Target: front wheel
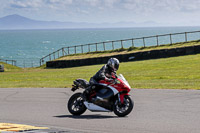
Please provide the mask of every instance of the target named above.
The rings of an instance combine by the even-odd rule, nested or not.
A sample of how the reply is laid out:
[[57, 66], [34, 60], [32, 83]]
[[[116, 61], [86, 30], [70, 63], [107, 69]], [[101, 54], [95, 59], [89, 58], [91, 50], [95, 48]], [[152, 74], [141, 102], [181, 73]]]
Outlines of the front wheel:
[[118, 99], [116, 100], [114, 105], [113, 110], [116, 115], [120, 117], [123, 117], [127, 115], [132, 111], [134, 104], [134, 103], [128, 95], [125, 95], [124, 98], [124, 102], [122, 105]]
[[75, 115], [79, 115], [83, 114], [86, 110], [87, 109], [84, 104], [83, 102], [83, 98], [81, 97], [82, 93], [75, 93], [75, 94], [71, 96], [68, 102], [68, 109], [71, 114]]

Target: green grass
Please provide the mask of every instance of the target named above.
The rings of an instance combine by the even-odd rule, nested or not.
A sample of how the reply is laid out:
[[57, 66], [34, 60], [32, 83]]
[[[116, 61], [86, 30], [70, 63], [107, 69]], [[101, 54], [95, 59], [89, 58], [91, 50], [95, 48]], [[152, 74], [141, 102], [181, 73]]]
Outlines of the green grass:
[[[168, 89], [200, 89], [200, 54], [196, 55], [192, 55], [169, 58], [167, 58], [150, 60], [121, 63], [118, 73], [122, 73], [129, 82], [132, 88], [145, 88]], [[5, 67], [7, 70], [6, 72], [0, 73], [0, 88], [25, 87], [57, 87], [55, 88], [64, 87], [71, 87], [73, 80], [77, 78], [82, 78], [87, 80], [97, 72], [103, 65], [94, 65], [92, 66], [76, 67], [72, 68], [60, 69], [52, 69], [36, 68], [22, 69], [18, 68], [10, 69], [12, 68], [7, 69], [5, 65]]]

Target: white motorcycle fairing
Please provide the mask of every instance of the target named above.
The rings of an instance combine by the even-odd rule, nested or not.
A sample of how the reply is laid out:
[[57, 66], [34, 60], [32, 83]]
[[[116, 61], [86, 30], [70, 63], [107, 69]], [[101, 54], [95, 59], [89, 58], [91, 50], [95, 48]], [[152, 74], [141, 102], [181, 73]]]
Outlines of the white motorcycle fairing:
[[99, 106], [92, 103], [89, 103], [85, 101], [84, 104], [88, 110], [92, 111], [93, 112], [111, 112], [111, 111]]

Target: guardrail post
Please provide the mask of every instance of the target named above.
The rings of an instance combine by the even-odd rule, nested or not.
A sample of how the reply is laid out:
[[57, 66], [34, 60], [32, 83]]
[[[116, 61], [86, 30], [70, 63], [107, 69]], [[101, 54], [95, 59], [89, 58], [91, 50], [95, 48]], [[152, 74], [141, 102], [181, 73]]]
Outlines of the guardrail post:
[[51, 62], [51, 55], [49, 53], [49, 59]]
[[83, 54], [83, 45], [81, 45], [81, 51]]
[[112, 41], [112, 48], [114, 51], [114, 41]]
[[170, 44], [172, 44], [172, 35], [170, 33]]
[[134, 47], [134, 39], [132, 39], [132, 47]]
[[143, 36], [143, 42], [145, 48], [145, 38]]
[[123, 40], [121, 40], [121, 48], [123, 48]]
[[96, 51], [98, 51], [97, 42], [96, 44]]
[[103, 47], [105, 52], [105, 42], [103, 42]]
[[58, 49], [58, 59], [60, 57], [59, 54], [60, 49], [59, 51]]
[[90, 44], [88, 44], [88, 52], [90, 52]]
[[64, 48], [62, 48], [62, 54], [64, 57]]
[[68, 49], [68, 56], [70, 54], [69, 50], [69, 46]]
[[157, 42], [157, 46], [159, 46], [158, 34], [156, 37]]
[[185, 32], [185, 42], [187, 42], [187, 32]]
[[76, 47], [75, 45], [74, 48], [75, 51], [74, 51], [76, 55]]

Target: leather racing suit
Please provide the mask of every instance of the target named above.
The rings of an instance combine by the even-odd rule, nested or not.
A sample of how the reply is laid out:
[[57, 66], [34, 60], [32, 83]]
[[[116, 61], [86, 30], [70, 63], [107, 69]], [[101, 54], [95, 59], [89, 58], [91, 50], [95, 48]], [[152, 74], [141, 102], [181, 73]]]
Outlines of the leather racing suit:
[[110, 81], [113, 79], [109, 79], [112, 77], [113, 70], [106, 64], [90, 79], [90, 81], [89, 81], [91, 85], [95, 84], [99, 84], [97, 83], [101, 80], [105, 80]]

